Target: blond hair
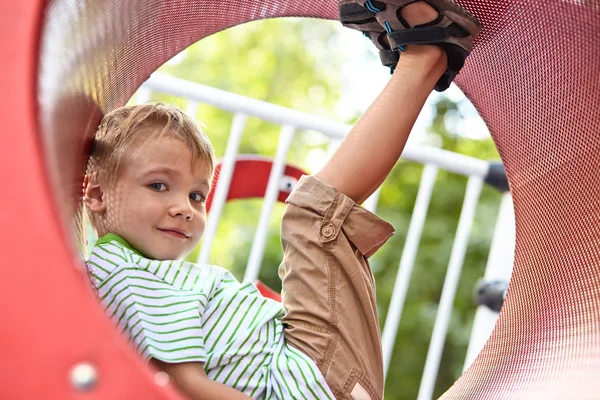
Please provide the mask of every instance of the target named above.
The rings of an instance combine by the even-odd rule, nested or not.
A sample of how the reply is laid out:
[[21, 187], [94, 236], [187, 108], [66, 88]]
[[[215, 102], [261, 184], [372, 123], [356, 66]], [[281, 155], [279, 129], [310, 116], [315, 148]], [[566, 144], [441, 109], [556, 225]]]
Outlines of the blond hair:
[[118, 177], [124, 157], [132, 146], [142, 143], [146, 139], [167, 136], [180, 140], [185, 143], [192, 153], [192, 162], [202, 161], [212, 176], [215, 164], [215, 157], [213, 148], [207, 136], [193, 119], [177, 108], [159, 102], [155, 103], [121, 107], [107, 114], [103, 119], [96, 133], [87, 165], [86, 175], [94, 175], [99, 181], [111, 184]]

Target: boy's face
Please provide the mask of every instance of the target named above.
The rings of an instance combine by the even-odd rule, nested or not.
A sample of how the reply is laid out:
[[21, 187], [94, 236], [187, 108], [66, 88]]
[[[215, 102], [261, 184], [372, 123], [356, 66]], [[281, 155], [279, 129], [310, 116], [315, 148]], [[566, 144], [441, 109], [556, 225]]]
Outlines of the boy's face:
[[204, 231], [206, 219], [206, 206], [205, 201], [209, 192], [212, 173], [203, 162], [192, 162], [192, 154], [183, 142], [168, 136], [158, 139], [150, 139], [135, 147], [125, 156], [119, 176], [115, 183], [103, 193], [106, 204], [105, 225], [108, 232], [121, 236], [132, 246], [148, 258], [160, 260], [178, 259], [190, 253], [198, 243]]

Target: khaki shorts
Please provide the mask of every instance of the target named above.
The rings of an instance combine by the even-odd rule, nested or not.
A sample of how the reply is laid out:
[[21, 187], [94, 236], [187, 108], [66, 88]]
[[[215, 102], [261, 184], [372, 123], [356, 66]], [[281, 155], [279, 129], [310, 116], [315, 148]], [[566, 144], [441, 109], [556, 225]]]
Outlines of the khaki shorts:
[[384, 384], [382, 353], [375, 295], [375, 284], [367, 259], [395, 232], [392, 226], [360, 206], [334, 188], [311, 176], [303, 176], [287, 200], [288, 206], [283, 218], [281, 236], [284, 258], [279, 270], [283, 285], [282, 296], [287, 315], [283, 319], [287, 341], [313, 359], [321, 371], [337, 399], [369, 400], [382, 399]]

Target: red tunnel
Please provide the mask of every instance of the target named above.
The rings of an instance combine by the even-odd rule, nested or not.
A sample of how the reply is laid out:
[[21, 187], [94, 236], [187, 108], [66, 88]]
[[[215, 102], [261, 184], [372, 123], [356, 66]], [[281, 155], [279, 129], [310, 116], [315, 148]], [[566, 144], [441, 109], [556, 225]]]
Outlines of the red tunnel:
[[[113, 328], [93, 297], [71, 237], [71, 222], [88, 145], [102, 114], [124, 104], [151, 72], [182, 49], [212, 33], [251, 20], [281, 16], [338, 17], [335, 0], [224, 0], [219, 2], [172, 0], [26, 0], [1, 3], [0, 122], [0, 180], [5, 191], [0, 201], [1, 250], [0, 311], [3, 318], [0, 341], [4, 362], [0, 365], [1, 398], [145, 398], [176, 398], [170, 389], [158, 387], [150, 373]], [[506, 166], [515, 205], [517, 237], [514, 270], [505, 305], [490, 340], [473, 365], [444, 396], [449, 399], [598, 399], [600, 386], [600, 183], [600, 7], [597, 0], [502, 1], [464, 0], [459, 2], [482, 20], [484, 27], [467, 65], [457, 82], [487, 123]], [[70, 379], [73, 366], [86, 361], [97, 367], [97, 387], [88, 393], [79, 392]]]

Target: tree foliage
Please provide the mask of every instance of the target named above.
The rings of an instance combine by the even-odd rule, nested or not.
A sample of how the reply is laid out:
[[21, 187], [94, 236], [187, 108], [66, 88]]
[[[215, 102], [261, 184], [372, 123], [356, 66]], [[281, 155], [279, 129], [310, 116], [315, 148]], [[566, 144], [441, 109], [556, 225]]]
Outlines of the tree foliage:
[[[339, 50], [340, 30], [335, 22], [298, 19], [276, 19], [245, 24], [214, 35], [192, 46], [172, 62], [160, 69], [171, 75], [281, 105], [324, 116], [332, 116], [332, 111], [340, 101], [344, 83], [338, 72], [345, 60]], [[386, 399], [415, 399], [417, 393], [464, 195], [467, 178], [440, 170], [424, 228], [386, 385]], [[483, 274], [501, 196], [492, 189], [484, 188], [478, 207], [451, 320], [435, 393], [439, 395], [457, 379], [462, 370], [475, 309], [472, 303], [472, 291], [477, 279]], [[377, 283], [378, 306], [383, 327], [421, 176], [422, 166], [412, 162], [400, 161], [383, 186], [377, 213], [392, 223], [398, 231], [371, 260]], [[254, 236], [262, 200], [231, 202], [225, 208], [211, 253], [210, 262], [230, 269], [238, 278], [242, 278]], [[441, 96], [434, 105], [434, 117], [428, 132], [443, 148], [484, 159], [497, 159], [498, 155], [490, 139], [476, 140], [465, 138], [448, 128], [448, 115], [460, 118], [461, 105]], [[246, 126], [239, 152], [274, 156], [280, 127], [251, 117]], [[328, 141], [323, 135], [313, 132], [297, 132], [286, 161], [314, 173], [315, 163], [310, 161], [325, 153]], [[280, 290], [277, 269], [282, 256], [279, 241], [279, 225], [284, 205], [278, 205], [272, 215], [269, 235], [261, 271], [260, 279], [274, 289]], [[202, 104], [196, 116], [204, 124], [219, 157], [223, 156], [233, 115]], [[157, 94], [152, 99], [166, 101], [186, 108], [185, 100]], [[386, 74], [385, 70], [379, 69], [368, 73]]]

